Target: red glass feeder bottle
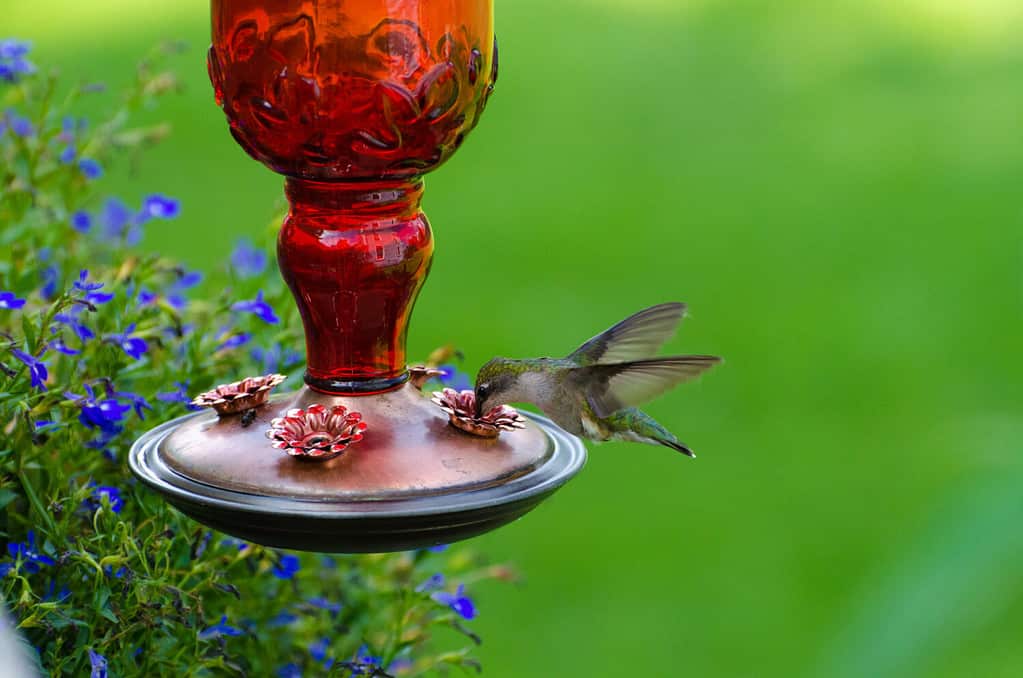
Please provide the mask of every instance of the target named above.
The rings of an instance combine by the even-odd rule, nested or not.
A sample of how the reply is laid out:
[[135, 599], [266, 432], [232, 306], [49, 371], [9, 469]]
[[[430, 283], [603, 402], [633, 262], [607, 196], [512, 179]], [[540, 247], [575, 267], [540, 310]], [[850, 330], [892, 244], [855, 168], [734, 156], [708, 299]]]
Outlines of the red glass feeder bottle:
[[[489, 530], [526, 512], [577, 472], [586, 458], [581, 444], [540, 417], [531, 417], [525, 428], [488, 440], [449, 427], [446, 415], [408, 382], [405, 346], [410, 314], [430, 267], [434, 244], [430, 224], [420, 208], [423, 175], [448, 160], [478, 123], [499, 74], [490, 0], [212, 0], [212, 45], [208, 57], [209, 76], [234, 138], [249, 155], [283, 176], [290, 208], [278, 238], [279, 265], [299, 308], [305, 330], [307, 355], [306, 389], [278, 397], [240, 417], [218, 417], [209, 412], [186, 416], [150, 431], [133, 448], [130, 462], [137, 475], [191, 516], [218, 529], [267, 545], [321, 551], [395, 550], [442, 543]], [[329, 461], [304, 463], [274, 450], [265, 435], [269, 423], [292, 410], [319, 406], [359, 412], [366, 427], [359, 442]]]

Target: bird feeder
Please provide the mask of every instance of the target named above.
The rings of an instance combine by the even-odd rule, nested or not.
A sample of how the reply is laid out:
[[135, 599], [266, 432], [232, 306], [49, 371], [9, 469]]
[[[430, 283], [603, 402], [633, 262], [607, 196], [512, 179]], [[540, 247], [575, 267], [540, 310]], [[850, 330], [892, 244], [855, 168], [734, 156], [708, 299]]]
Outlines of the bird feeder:
[[279, 375], [253, 376], [199, 396], [196, 402], [211, 408], [166, 423], [142, 435], [129, 454], [133, 472], [189, 516], [218, 530], [267, 546], [325, 552], [393, 551], [437, 545], [480, 534], [522, 516], [578, 472], [586, 459], [582, 443], [538, 415], [472, 412], [471, 394], [440, 394], [434, 403], [418, 389], [428, 376], [420, 370], [410, 380], [405, 339], [413, 306], [429, 270], [433, 252], [432, 228], [420, 207], [424, 175], [449, 159], [480, 119], [499, 74], [490, 0], [274, 0], [212, 0], [212, 44], [208, 56], [209, 76], [233, 137], [249, 155], [283, 176], [290, 208], [279, 235], [277, 260], [302, 316], [307, 350], [306, 386], [294, 393], [271, 395]]

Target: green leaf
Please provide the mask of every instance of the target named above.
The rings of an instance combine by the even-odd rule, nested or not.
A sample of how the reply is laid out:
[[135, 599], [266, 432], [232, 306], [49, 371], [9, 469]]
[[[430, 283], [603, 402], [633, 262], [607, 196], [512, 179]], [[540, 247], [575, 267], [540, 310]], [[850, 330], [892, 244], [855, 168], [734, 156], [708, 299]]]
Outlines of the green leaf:
[[22, 316], [22, 329], [30, 352], [33, 351], [36, 345], [36, 330], [34, 325], [30, 319], [30, 314], [26, 314]]
[[17, 493], [9, 489], [0, 489], [0, 509], [2, 509], [12, 502], [12, 501], [18, 497]]

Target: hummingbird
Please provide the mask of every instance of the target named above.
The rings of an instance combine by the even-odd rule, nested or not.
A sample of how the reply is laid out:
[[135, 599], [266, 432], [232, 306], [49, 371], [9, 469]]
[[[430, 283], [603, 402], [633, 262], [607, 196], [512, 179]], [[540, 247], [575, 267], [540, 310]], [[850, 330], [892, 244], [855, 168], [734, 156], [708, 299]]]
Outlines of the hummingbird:
[[688, 309], [684, 303], [672, 302], [643, 309], [592, 338], [566, 357], [521, 359], [493, 358], [482, 367], [476, 378], [475, 393], [478, 412], [486, 412], [497, 406], [517, 402], [534, 404], [564, 430], [593, 441], [617, 440], [667, 446], [691, 457], [695, 456], [691, 449], [663, 426], [637, 407], [681, 383], [693, 379], [723, 360], [719, 357], [708, 355], [685, 355], [654, 357], [659, 348], [672, 336]]

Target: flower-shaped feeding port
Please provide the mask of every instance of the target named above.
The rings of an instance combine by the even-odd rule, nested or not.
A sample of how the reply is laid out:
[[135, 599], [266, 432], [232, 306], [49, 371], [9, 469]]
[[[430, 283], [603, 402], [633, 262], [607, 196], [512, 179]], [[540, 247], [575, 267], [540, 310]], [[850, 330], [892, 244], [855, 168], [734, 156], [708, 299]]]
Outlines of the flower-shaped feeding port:
[[422, 365], [408, 367], [409, 375], [409, 383], [415, 388], [421, 391], [424, 385], [431, 379], [442, 376], [444, 372], [443, 370]]
[[524, 418], [513, 408], [503, 405], [493, 408], [486, 413], [477, 415], [477, 405], [474, 391], [470, 390], [457, 391], [450, 388], [446, 388], [439, 392], [434, 392], [432, 401], [448, 414], [452, 426], [471, 434], [488, 438], [496, 438], [502, 430], [509, 431], [525, 428]]
[[219, 416], [237, 414], [260, 406], [266, 403], [273, 389], [287, 379], [284, 375], [276, 374], [271, 374], [257, 377], [249, 377], [239, 381], [218, 386], [214, 389], [201, 394], [192, 400], [195, 406], [213, 408]]
[[336, 457], [342, 453], [351, 445], [360, 441], [367, 426], [360, 413], [352, 411], [341, 405], [329, 408], [315, 403], [306, 409], [291, 409], [282, 417], [273, 419], [265, 435], [272, 440], [272, 447], [286, 451], [290, 455], [297, 458], [324, 461]]

